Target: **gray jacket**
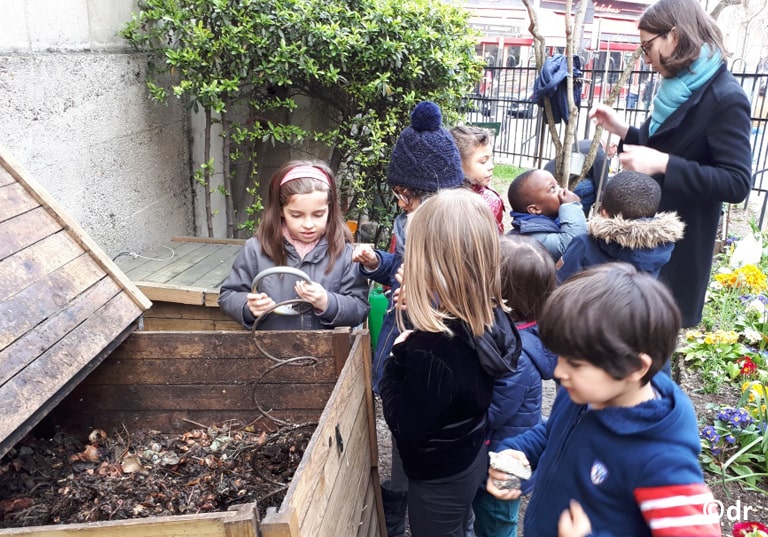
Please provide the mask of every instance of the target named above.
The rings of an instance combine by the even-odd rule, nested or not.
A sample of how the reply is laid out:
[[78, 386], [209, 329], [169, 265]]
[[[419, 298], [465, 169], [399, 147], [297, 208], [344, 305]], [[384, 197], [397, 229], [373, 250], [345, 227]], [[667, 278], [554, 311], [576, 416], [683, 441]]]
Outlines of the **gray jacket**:
[[[257, 328], [264, 330], [298, 330], [325, 329], [343, 326], [357, 326], [366, 319], [369, 308], [367, 296], [368, 292], [368, 280], [359, 272], [358, 264], [351, 261], [353, 246], [348, 243], [329, 273], [325, 272], [328, 264], [327, 241], [324, 236], [313, 250], [301, 259], [293, 246], [286, 242], [287, 265], [304, 271], [313, 281], [322, 285], [328, 293], [328, 308], [323, 312], [312, 311], [301, 315], [281, 315], [274, 312], [269, 314]], [[252, 327], [255, 319], [247, 306], [247, 294], [251, 292], [251, 284], [256, 275], [265, 269], [276, 266], [274, 262], [264, 254], [258, 239], [254, 237], [247, 240], [234, 262], [230, 273], [221, 286], [218, 304], [222, 311], [248, 328]], [[275, 275], [264, 278], [258, 287], [276, 302], [297, 298], [294, 286], [298, 278], [291, 275]]]

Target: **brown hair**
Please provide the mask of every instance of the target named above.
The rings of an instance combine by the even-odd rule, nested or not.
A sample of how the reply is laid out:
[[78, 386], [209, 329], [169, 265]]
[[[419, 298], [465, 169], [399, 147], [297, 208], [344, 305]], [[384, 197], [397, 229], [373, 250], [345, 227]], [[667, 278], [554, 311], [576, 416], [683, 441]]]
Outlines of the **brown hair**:
[[538, 319], [546, 300], [557, 286], [555, 262], [552, 257], [540, 242], [531, 238], [520, 235], [507, 235], [500, 237], [500, 272], [502, 291], [502, 296], [507, 306], [512, 309], [510, 314], [515, 322], [534, 321]]
[[[327, 239], [329, 260], [326, 273], [331, 271], [336, 260], [344, 250], [345, 244], [352, 241], [352, 236], [344, 221], [338, 202], [334, 174], [326, 163], [319, 161], [293, 160], [283, 165], [271, 176], [266, 205], [256, 235], [260, 243], [263, 253], [273, 260], [276, 265], [284, 265], [288, 259], [282, 229], [282, 208], [290, 202], [293, 195], [319, 192], [328, 192], [328, 219], [325, 235]], [[282, 180], [290, 171], [299, 166], [308, 166], [320, 169], [328, 178], [328, 184], [317, 179], [305, 178], [295, 179], [281, 185]]]
[[680, 313], [669, 290], [650, 275], [639, 272], [631, 265], [624, 263], [608, 263], [590, 268], [573, 276], [551, 294], [538, 321], [541, 339], [544, 345], [560, 356], [585, 361], [604, 370], [614, 379], [621, 380], [642, 367], [641, 353], [651, 357], [652, 363], [642, 380], [644, 385], [658, 372], [675, 349], [681, 324]]
[[666, 35], [673, 31], [677, 37], [677, 45], [670, 56], [660, 58], [661, 65], [673, 76], [686, 69], [700, 56], [703, 43], [709, 45], [712, 55], [718, 50], [724, 59], [727, 54], [724, 46], [722, 33], [714, 19], [708, 14], [704, 10], [697, 0], [659, 0], [644, 11], [638, 22], [638, 29], [657, 35]]
[[452, 128], [450, 132], [454, 139], [459, 150], [462, 161], [465, 161], [470, 158], [474, 149], [480, 146], [484, 146], [489, 144], [491, 139], [491, 132], [487, 129], [474, 126], [466, 126], [460, 125]]

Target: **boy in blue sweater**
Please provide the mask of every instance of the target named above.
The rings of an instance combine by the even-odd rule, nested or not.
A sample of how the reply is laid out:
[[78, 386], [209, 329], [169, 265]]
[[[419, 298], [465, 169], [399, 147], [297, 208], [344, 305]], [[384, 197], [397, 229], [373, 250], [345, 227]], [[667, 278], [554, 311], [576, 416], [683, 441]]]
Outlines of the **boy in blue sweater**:
[[[673, 297], [662, 283], [624, 263], [609, 263], [588, 269], [571, 278], [550, 296], [539, 319], [541, 341], [559, 356], [555, 374], [561, 385], [548, 422], [503, 442], [501, 447], [515, 451], [508, 454], [537, 470], [536, 485], [525, 515], [524, 535], [533, 537], [642, 536], [667, 537], [720, 536], [719, 520], [705, 508], [715, 500], [704, 482], [698, 459], [700, 447], [696, 416], [691, 402], [666, 374], [656, 374], [675, 347], [681, 322]], [[510, 475], [491, 468], [486, 490], [499, 499], [516, 499], [521, 490], [498, 488]]]
[[508, 199], [511, 208], [512, 228], [511, 234], [521, 234], [530, 236], [543, 244], [554, 260], [558, 261], [573, 238], [586, 232], [586, 220], [579, 197], [569, 190], [562, 188], [551, 173], [545, 170], [533, 169], [520, 174], [510, 185], [508, 191]]

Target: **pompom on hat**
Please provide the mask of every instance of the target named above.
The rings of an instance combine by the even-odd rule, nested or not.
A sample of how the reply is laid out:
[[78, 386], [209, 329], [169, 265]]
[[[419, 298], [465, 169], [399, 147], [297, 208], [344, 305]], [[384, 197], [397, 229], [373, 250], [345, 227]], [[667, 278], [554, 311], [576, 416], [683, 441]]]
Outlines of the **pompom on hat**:
[[393, 149], [387, 172], [387, 182], [391, 187], [400, 186], [430, 192], [435, 192], [441, 189], [458, 187], [465, 183], [460, 154], [452, 136], [442, 125], [442, 114], [438, 105], [430, 101], [423, 101], [416, 106], [411, 114], [411, 125], [402, 131]]

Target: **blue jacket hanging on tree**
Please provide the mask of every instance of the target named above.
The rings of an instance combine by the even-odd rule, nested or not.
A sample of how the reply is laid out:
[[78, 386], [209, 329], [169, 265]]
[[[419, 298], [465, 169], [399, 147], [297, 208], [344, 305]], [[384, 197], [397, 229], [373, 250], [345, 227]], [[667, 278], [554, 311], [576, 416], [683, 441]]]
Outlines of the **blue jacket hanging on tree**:
[[[562, 53], [547, 57], [534, 85], [534, 99], [540, 107], [544, 107], [544, 98], [549, 97], [555, 123], [568, 122], [569, 116], [569, 110], [567, 94], [567, 81], [568, 73], [567, 58]], [[574, 103], [578, 108], [581, 98], [581, 59], [577, 56], [573, 56], [573, 91]]]

